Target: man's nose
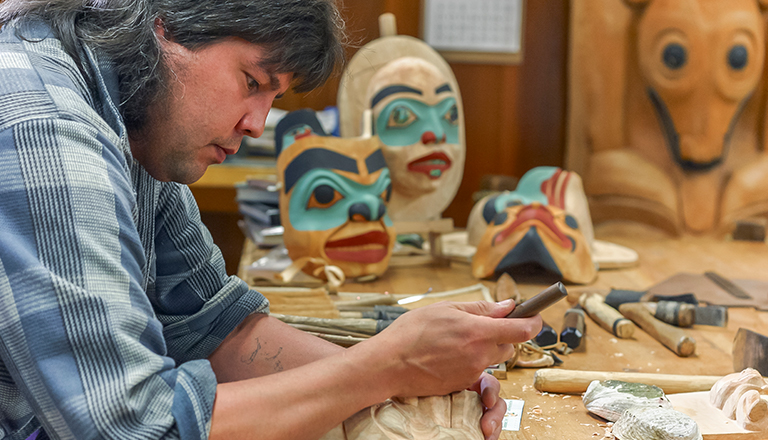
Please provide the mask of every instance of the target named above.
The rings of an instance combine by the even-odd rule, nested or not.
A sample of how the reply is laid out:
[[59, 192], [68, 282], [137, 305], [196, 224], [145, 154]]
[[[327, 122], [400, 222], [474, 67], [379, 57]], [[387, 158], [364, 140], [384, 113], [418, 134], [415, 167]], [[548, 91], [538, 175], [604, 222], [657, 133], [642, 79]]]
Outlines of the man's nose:
[[250, 105], [240, 119], [236, 128], [244, 135], [256, 138], [261, 136], [265, 129], [266, 118], [271, 106], [272, 102], [270, 99], [268, 102], [264, 101], [253, 104]]

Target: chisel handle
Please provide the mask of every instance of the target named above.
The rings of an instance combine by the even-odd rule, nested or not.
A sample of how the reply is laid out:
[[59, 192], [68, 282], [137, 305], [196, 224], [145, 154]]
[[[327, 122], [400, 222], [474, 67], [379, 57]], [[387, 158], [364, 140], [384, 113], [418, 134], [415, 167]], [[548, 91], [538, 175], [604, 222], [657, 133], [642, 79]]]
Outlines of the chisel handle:
[[508, 318], [525, 318], [534, 316], [551, 305], [567, 296], [567, 292], [564, 286], [561, 282], [557, 282], [529, 299], [516, 306], [514, 310], [505, 317]]
[[566, 311], [564, 318], [563, 330], [560, 335], [560, 341], [565, 342], [568, 347], [574, 350], [580, 346], [585, 330], [585, 314], [583, 310], [577, 306]]
[[632, 337], [636, 328], [632, 321], [625, 317], [615, 309], [606, 304], [602, 296], [596, 293], [585, 293], [579, 298], [579, 303], [584, 310], [588, 313], [590, 317], [602, 327], [620, 338], [625, 339]]
[[642, 303], [627, 303], [620, 306], [619, 311], [625, 316], [633, 321], [652, 337], [660, 342], [681, 357], [687, 357], [691, 355], [695, 352], [696, 343], [694, 339], [686, 334], [682, 329], [665, 323], [652, 316], [647, 308]]

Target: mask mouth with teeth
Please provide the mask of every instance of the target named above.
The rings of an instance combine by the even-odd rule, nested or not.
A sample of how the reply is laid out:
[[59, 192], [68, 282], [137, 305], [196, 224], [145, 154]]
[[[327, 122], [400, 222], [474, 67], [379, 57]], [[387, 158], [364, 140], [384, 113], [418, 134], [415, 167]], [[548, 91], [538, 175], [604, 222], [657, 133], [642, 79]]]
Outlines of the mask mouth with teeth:
[[592, 257], [593, 230], [580, 178], [574, 173], [551, 167], [538, 167], [528, 172], [520, 181], [515, 191], [502, 193], [484, 198], [473, 208], [468, 225], [469, 242], [477, 247], [472, 263], [472, 274], [478, 278], [486, 278], [506, 272], [524, 264], [534, 264], [556, 275], [562, 280], [577, 283], [590, 283], [596, 276], [597, 270]]
[[448, 78], [436, 67], [422, 58], [412, 57], [401, 57], [393, 60], [383, 66], [372, 76], [367, 89], [366, 100], [372, 112], [374, 132], [380, 139], [383, 153], [392, 175], [393, 189], [390, 211], [394, 220], [423, 220], [439, 218], [443, 211], [454, 198], [462, 179], [465, 156], [465, 147], [463, 137], [463, 117], [458, 89], [454, 78]]
[[[284, 228], [284, 243], [290, 257], [294, 261], [307, 257], [323, 260], [326, 264], [339, 267], [348, 278], [383, 274], [388, 266], [395, 241], [395, 231], [387, 212], [387, 203], [393, 191], [390, 176], [377, 137], [345, 138], [326, 136], [317, 122], [313, 111], [301, 115], [288, 114], [277, 126], [275, 131], [278, 147], [277, 169], [280, 186], [279, 206], [281, 222]], [[304, 273], [313, 274], [318, 265], [311, 263], [303, 267]]]

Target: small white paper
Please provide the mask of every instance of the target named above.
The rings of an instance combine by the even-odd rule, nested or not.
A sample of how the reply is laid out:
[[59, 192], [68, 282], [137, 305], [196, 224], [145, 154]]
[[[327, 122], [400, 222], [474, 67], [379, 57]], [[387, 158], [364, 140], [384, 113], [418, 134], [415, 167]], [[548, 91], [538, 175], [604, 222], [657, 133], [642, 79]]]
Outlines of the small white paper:
[[502, 431], [519, 431], [525, 401], [516, 399], [504, 399], [507, 405], [507, 410], [502, 422]]

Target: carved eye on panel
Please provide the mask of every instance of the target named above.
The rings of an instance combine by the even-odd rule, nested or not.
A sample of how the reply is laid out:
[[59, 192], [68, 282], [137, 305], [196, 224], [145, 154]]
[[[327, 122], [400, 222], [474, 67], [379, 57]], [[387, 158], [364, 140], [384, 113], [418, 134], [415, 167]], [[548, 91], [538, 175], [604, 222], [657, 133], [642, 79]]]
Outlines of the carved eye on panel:
[[319, 208], [320, 209], [325, 209], [330, 207], [340, 200], [344, 198], [340, 193], [330, 186], [323, 184], [314, 189], [307, 204], [307, 209]]
[[734, 45], [729, 51], [727, 57], [727, 61], [729, 66], [735, 70], [740, 70], [744, 68], [748, 63], [748, 51], [746, 47], [740, 44], [738, 45]]
[[444, 114], [443, 119], [444, 119], [451, 125], [458, 125], [458, 110], [456, 105], [455, 104], [450, 107], [450, 109]]
[[387, 128], [403, 128], [408, 126], [418, 119], [416, 115], [412, 110], [405, 106], [400, 105], [393, 108], [389, 115], [387, 122]]
[[669, 69], [676, 70], [682, 68], [685, 64], [687, 60], [687, 51], [683, 46], [677, 43], [670, 43], [664, 49], [662, 55], [662, 61]]
[[512, 207], [522, 205], [522, 202], [518, 200], [512, 200], [506, 203], [506, 207]]

